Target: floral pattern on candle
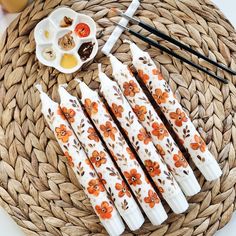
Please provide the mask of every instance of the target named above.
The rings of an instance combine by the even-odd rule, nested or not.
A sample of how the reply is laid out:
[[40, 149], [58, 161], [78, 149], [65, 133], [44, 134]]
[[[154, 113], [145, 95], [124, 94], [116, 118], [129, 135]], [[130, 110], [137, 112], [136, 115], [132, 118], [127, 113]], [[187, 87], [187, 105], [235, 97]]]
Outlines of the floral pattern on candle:
[[[138, 217], [136, 218], [138, 229], [144, 221], [144, 219], [139, 208], [132, 195], [129, 188], [119, 173], [112, 160], [110, 156], [104, 147], [96, 131], [88, 118], [85, 114], [82, 107], [77, 98], [71, 95], [61, 86], [59, 86], [59, 93], [61, 100], [60, 106], [61, 106], [63, 112], [68, 112], [69, 116], [65, 115], [69, 122], [69, 118], [71, 121], [70, 123], [74, 131], [80, 142], [96, 171], [101, 180], [101, 177], [105, 183], [104, 184], [114, 203], [117, 209], [126, 222], [128, 219], [127, 223], [129, 226], [129, 218], [134, 214]], [[99, 191], [104, 191], [103, 185], [98, 182], [98, 179], [94, 179], [89, 182], [89, 187], [88, 192], [95, 195], [99, 193]], [[98, 112], [98, 104], [94, 102], [89, 99], [85, 99], [85, 105], [89, 114], [92, 115], [96, 115]], [[110, 123], [105, 126], [101, 128], [107, 136], [114, 138], [114, 128], [112, 128]], [[73, 121], [71, 118], [73, 113]], [[106, 130], [110, 129], [110, 131]]]
[[[183, 189], [183, 191], [189, 193], [186, 195], [194, 195], [201, 189], [195, 177], [191, 168], [181, 152], [170, 134], [145, 94], [136, 79], [130, 71], [128, 66], [124, 65], [117, 59], [111, 55], [110, 58], [113, 70], [113, 76], [116, 81], [119, 85], [121, 89], [141, 124], [144, 126], [150, 135], [159, 153], [163, 158], [168, 167], [179, 184]], [[136, 93], [128, 93], [126, 88], [131, 88], [131, 83], [135, 89]], [[193, 179], [189, 185], [187, 191], [185, 191], [185, 185], [188, 178]], [[163, 96], [157, 98], [163, 102], [168, 96], [168, 92]], [[141, 73], [145, 81], [149, 78], [148, 75]], [[195, 180], [196, 186], [193, 186], [193, 182]], [[121, 118], [115, 112], [116, 117]]]
[[[83, 149], [79, 143], [76, 137], [64, 116], [64, 114], [58, 104], [51, 100], [46, 94], [42, 92], [41, 87], [38, 87], [42, 103], [42, 112], [49, 126], [54, 133], [57, 141], [68, 160], [69, 165], [72, 167], [84, 191], [89, 199], [94, 210], [98, 216], [100, 220], [104, 225], [108, 232], [115, 235], [119, 234], [123, 232], [125, 227], [118, 213], [106, 191], [102, 182], [99, 178], [97, 174], [91, 166], [86, 163], [88, 163], [88, 159]], [[115, 224], [117, 228], [113, 227]]]
[[163, 78], [163, 77], [148, 53], [145, 52], [140, 49], [133, 43], [131, 43], [130, 46], [133, 59], [133, 64], [138, 72], [139, 76], [145, 84], [148, 89], [164, 114], [172, 126], [174, 130], [179, 137], [183, 145], [188, 151], [193, 161], [205, 177], [209, 180], [213, 180], [219, 177], [222, 173], [215, 159], [212, 155], [207, 148], [205, 143], [197, 131], [195, 127], [185, 112], [167, 83]]
[[[123, 136], [116, 125], [111, 116], [108, 112], [104, 104], [100, 99], [97, 92], [90, 90], [84, 83], [80, 83], [80, 87], [82, 95], [82, 99], [81, 100], [89, 114], [90, 108], [86, 105], [86, 101], [90, 100], [93, 103], [97, 105], [98, 109], [97, 113], [90, 113], [90, 117], [96, 127], [102, 135], [103, 139], [112, 155], [114, 159], [120, 168], [136, 197], [147, 216], [150, 216], [150, 214], [156, 214], [157, 216], [162, 218], [160, 223], [164, 221], [167, 216], [158, 197], [158, 201], [154, 201], [153, 212], [149, 204], [144, 201], [145, 197], [147, 197], [149, 191], [156, 192], [153, 188], [135, 157], [135, 156], [129, 147]], [[115, 185], [119, 191], [121, 189], [121, 185]], [[153, 222], [155, 221], [152, 216], [148, 218]], [[119, 109], [119, 113], [122, 113], [122, 109]], [[114, 109], [118, 109], [115, 106]]]
[[[116, 82], [112, 81], [103, 73], [99, 73], [99, 78], [101, 82], [101, 91], [109, 106], [112, 110], [115, 106], [119, 107], [119, 106], [123, 107], [123, 111], [120, 117], [116, 117], [124, 131], [125, 131], [130, 141], [149, 173], [158, 188], [162, 188], [162, 194], [165, 200], [171, 205], [170, 201], [172, 202], [176, 195], [181, 196], [181, 202], [182, 200], [186, 206], [187, 202], [179, 186], [167, 167], [163, 160], [159, 155], [149, 135], [140, 123], [137, 117], [126, 99], [122, 93], [119, 87]], [[138, 172], [136, 174], [134, 169], [132, 175], [129, 179], [129, 184], [133, 184], [137, 185], [140, 184]], [[131, 91], [135, 90], [132, 88], [135, 87], [136, 94], [139, 91], [137, 83], [133, 81], [129, 89]], [[132, 97], [136, 95], [133, 92]], [[176, 203], [179, 199], [175, 199]], [[116, 113], [113, 111], [114, 115]]]

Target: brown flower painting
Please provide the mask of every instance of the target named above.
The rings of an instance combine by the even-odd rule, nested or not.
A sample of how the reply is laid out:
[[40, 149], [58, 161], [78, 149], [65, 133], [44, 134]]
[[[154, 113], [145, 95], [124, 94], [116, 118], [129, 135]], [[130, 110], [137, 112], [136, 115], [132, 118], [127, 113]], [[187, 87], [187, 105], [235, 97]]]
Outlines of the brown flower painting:
[[129, 184], [134, 186], [142, 184], [142, 182], [140, 178], [141, 178], [141, 174], [138, 173], [136, 169], [131, 169], [131, 171], [129, 172], [125, 171], [124, 174], [127, 179]]
[[157, 90], [156, 88], [154, 95], [153, 93], [153, 97], [158, 104], [166, 103], [169, 96], [167, 92], [165, 91], [163, 92], [162, 90], [158, 88]]
[[171, 112], [170, 114], [170, 118], [175, 120], [175, 125], [179, 127], [181, 127], [185, 121], [186, 123], [188, 119], [187, 118], [184, 112], [183, 112], [178, 108], [177, 107], [176, 112]]
[[199, 136], [198, 135], [194, 135], [194, 140], [195, 142], [190, 144], [192, 149], [194, 150], [198, 150], [198, 148], [201, 152], [205, 152], [206, 150], [206, 145], [202, 138]]
[[101, 218], [102, 219], [110, 219], [112, 216], [113, 207], [107, 202], [105, 201], [104, 200], [100, 206], [98, 205], [95, 206], [96, 211], [97, 213]]
[[115, 138], [115, 134], [117, 133], [117, 128], [112, 126], [112, 123], [108, 121], [105, 121], [107, 122], [103, 125], [100, 125], [100, 128], [103, 133], [104, 137], [108, 138], [109, 136], [114, 142]]
[[124, 95], [127, 96], [134, 97], [135, 94], [139, 92], [139, 89], [137, 83], [132, 80], [128, 81], [130, 82], [125, 82], [123, 86], [124, 90]]
[[148, 191], [148, 196], [144, 198], [145, 203], [148, 203], [151, 209], [152, 208], [156, 205], [154, 204], [158, 204], [160, 201], [160, 199], [158, 197], [157, 193], [156, 193], [151, 190]]
[[97, 113], [98, 111], [98, 104], [95, 102], [93, 102], [89, 99], [85, 99], [85, 108], [87, 112], [89, 115], [90, 116]]
[[103, 185], [100, 180], [101, 179], [94, 179], [90, 180], [88, 184], [89, 186], [87, 187], [87, 191], [91, 194], [95, 196], [97, 196], [101, 193], [99, 192], [104, 192], [105, 190]]
[[55, 130], [56, 134], [58, 139], [62, 141], [63, 143], [67, 143], [69, 139], [69, 138], [72, 134], [72, 131], [67, 129], [67, 127], [65, 125], [61, 124], [60, 127], [56, 127]]

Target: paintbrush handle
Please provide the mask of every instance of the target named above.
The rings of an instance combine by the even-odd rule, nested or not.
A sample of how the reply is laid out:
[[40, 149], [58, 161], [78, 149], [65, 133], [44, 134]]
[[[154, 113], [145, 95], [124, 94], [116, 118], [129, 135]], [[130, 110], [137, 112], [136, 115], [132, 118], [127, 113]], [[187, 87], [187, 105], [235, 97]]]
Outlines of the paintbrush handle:
[[138, 33], [130, 29], [127, 29], [130, 33], [143, 41], [165, 52], [186, 63], [187, 64], [192, 66], [202, 71], [220, 81], [226, 84], [229, 82], [225, 79], [221, 77], [217, 76], [211, 72], [200, 66], [192, 62], [181, 56], [177, 54], [171, 50], [161, 45], [157, 42]]
[[236, 72], [227, 67], [216, 62], [210, 59], [204, 55], [194, 50], [190, 47], [173, 38], [169, 36], [157, 29], [141, 21], [139, 21], [138, 25], [145, 29], [151, 33], [152, 33], [157, 36], [170, 42], [180, 47], [180, 48], [185, 50], [205, 60], [211, 64], [212, 64], [232, 74], [236, 75]]

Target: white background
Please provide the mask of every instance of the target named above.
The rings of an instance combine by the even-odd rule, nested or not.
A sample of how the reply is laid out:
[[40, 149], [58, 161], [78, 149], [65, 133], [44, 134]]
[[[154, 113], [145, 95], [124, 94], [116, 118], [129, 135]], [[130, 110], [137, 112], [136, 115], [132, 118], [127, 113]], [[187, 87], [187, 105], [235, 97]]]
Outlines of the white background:
[[[1, 207], [0, 210], [0, 236], [23, 236], [23, 234], [21, 230], [20, 229], [10, 217], [5, 212]], [[236, 8], [236, 0], [213, 0], [220, 8], [236, 28], [236, 16], [235, 12]], [[235, 236], [236, 234], [236, 213], [234, 213], [233, 217], [229, 223], [228, 225], [227, 225], [222, 229], [218, 231], [215, 235], [218, 236]], [[3, 14], [3, 13], [0, 8], [0, 36], [3, 32], [3, 31], [7, 26], [12, 19], [14, 19], [15, 15], [16, 14]]]

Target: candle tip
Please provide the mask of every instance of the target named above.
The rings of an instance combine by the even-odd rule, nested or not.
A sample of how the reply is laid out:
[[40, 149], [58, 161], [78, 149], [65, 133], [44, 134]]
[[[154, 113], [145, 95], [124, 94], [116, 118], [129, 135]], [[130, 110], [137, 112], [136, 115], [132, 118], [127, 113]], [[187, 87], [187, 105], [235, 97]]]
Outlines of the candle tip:
[[102, 67], [100, 62], [98, 65], [98, 73], [99, 75], [104, 72], [102, 72]]
[[112, 55], [108, 58], [110, 58], [110, 62], [112, 67], [112, 73], [114, 77], [116, 73], [121, 73], [124, 69], [125, 71], [126, 66], [127, 65], [125, 65], [119, 60], [114, 56]]
[[58, 91], [60, 98], [61, 105], [64, 101], [65, 102], [69, 99], [75, 99], [75, 97], [70, 94], [65, 88], [69, 86], [66, 84], [60, 84], [58, 87]]
[[65, 88], [69, 85], [66, 84], [59, 84], [58, 87], [58, 92], [61, 98], [61, 94], [64, 92], [66, 92]]
[[59, 84], [58, 87], [58, 91], [61, 101], [64, 100], [62, 98], [64, 93], [68, 92], [64, 89], [69, 85], [65, 84]]
[[106, 81], [108, 81], [108, 77], [106, 76], [107, 75], [101, 72], [99, 75], [99, 78], [101, 87], [104, 87], [102, 86], [106, 84]]
[[114, 55], [110, 54], [109, 53], [109, 58], [112, 66], [114, 70], [115, 67], [116, 69], [117, 64], [120, 63], [121, 63]]
[[110, 52], [108, 55], [109, 59], [110, 58], [114, 57], [114, 54], [113, 56]]
[[145, 52], [134, 43], [130, 41], [129, 43], [130, 45], [130, 49], [133, 60], [135, 60], [133, 59], [141, 56], [141, 55], [146, 54], [146, 56], [149, 55], [147, 52]]
[[99, 73], [97, 74], [99, 74], [100, 86], [100, 90], [102, 91], [104, 86], [108, 86], [110, 81], [110, 80], [107, 75], [103, 72], [102, 73], [102, 69], [101, 64], [98, 64], [98, 69]]
[[94, 91], [90, 89], [87, 85], [88, 84], [83, 83], [85, 82], [80, 81], [79, 85], [82, 96], [83, 98], [83, 95], [86, 95], [84, 94], [88, 95], [88, 93], [93, 92], [94, 92]]
[[79, 85], [83, 82], [79, 79], [77, 78], [73, 79], [80, 84]]
[[35, 87], [40, 93], [43, 93], [42, 85], [40, 84], [36, 84]]
[[124, 39], [123, 43], [127, 43], [131, 45], [133, 42], [129, 41], [131, 40], [125, 39]]
[[47, 107], [58, 107], [58, 103], [57, 103], [54, 101], [43, 91], [42, 86], [41, 84], [36, 84], [35, 87], [40, 93], [40, 97], [42, 105], [42, 112], [44, 113], [45, 110], [49, 108]]
[[59, 84], [58, 87], [61, 88], [67, 88], [68, 86], [68, 84], [66, 83], [62, 84]]

